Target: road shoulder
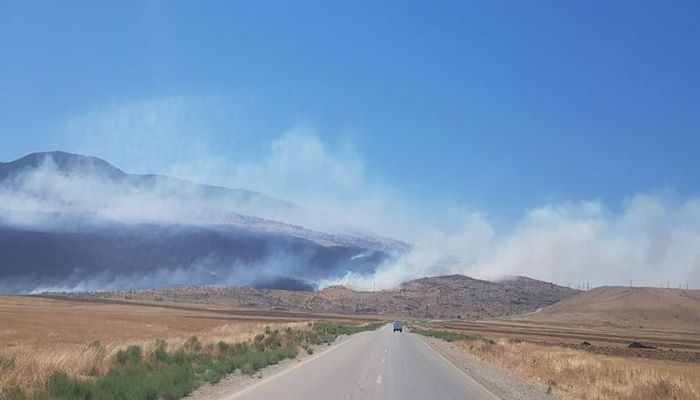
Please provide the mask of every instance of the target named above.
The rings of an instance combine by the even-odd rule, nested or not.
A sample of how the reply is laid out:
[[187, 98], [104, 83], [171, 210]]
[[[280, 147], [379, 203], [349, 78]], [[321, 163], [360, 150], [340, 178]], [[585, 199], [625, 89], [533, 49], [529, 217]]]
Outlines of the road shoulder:
[[453, 343], [446, 342], [442, 340], [434, 338], [420, 336], [423, 341], [430, 347], [472, 378], [477, 382], [503, 400], [564, 400], [553, 394], [547, 394], [547, 386], [543, 384], [524, 382], [502, 371], [495, 369], [480, 362], [472, 358], [467, 354], [462, 351]]
[[252, 375], [243, 374], [238, 370], [226, 376], [216, 384], [210, 384], [206, 383], [198, 388], [185, 398], [185, 400], [224, 400], [261, 382], [270, 379], [312, 359], [321, 356], [353, 338], [356, 335], [346, 335], [338, 337], [331, 345], [326, 345], [312, 346], [313, 354], [309, 354], [304, 351], [300, 351], [297, 357], [293, 359], [286, 359], [274, 365], [269, 366], [259, 371]]

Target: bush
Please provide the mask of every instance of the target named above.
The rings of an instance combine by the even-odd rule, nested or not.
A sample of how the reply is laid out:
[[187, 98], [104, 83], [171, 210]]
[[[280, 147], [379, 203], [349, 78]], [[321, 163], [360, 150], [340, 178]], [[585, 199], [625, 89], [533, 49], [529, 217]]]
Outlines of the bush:
[[189, 352], [199, 352], [202, 350], [202, 346], [200, 341], [199, 340], [196, 336], [193, 336], [186, 341], [184, 345], [184, 349]]
[[230, 350], [231, 346], [227, 343], [223, 341], [219, 341], [217, 345], [220, 352], [222, 353], [226, 353]]
[[241, 373], [248, 375], [251, 375], [256, 372], [255, 371], [253, 364], [249, 363], [245, 363], [241, 368]]
[[152, 357], [153, 360], [159, 362], [167, 362], [169, 358], [167, 351], [167, 343], [161, 339], [156, 342]]
[[140, 363], [142, 359], [142, 350], [139, 346], [134, 345], [127, 347], [127, 349], [118, 351], [115, 357], [116, 363], [120, 365], [133, 364]]

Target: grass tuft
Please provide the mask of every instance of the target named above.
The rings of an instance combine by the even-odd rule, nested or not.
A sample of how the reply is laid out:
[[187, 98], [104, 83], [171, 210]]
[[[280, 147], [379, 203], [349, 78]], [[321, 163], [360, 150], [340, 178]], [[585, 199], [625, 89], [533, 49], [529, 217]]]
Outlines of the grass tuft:
[[141, 362], [142, 358], [142, 350], [140, 346], [132, 345], [123, 350], [118, 351], [115, 357], [115, 362], [119, 365], [136, 364]]
[[202, 349], [202, 345], [198, 338], [196, 336], [192, 336], [184, 343], [184, 347], [185, 351], [192, 353], [197, 353], [201, 351]]

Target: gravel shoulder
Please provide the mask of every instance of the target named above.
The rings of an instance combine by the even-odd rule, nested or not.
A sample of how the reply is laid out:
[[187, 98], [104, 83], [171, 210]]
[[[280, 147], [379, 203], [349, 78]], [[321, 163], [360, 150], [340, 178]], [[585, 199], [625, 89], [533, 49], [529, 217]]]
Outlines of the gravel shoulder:
[[557, 395], [553, 393], [547, 394], [548, 388], [546, 384], [534, 382], [525, 382], [505, 372], [489, 366], [471, 357], [458, 348], [454, 343], [450, 343], [439, 339], [421, 336], [422, 339], [432, 348], [483, 386], [503, 400], [566, 400], [567, 398]]

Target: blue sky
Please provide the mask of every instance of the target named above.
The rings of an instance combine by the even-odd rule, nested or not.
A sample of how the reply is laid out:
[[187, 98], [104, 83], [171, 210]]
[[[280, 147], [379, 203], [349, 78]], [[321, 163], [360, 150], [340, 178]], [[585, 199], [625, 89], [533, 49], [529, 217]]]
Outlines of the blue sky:
[[[517, 215], [540, 204], [561, 201], [599, 200], [613, 208], [640, 192], [671, 192], [680, 197], [696, 195], [700, 188], [700, 51], [700, 3], [693, 1], [606, 1], [308, 2], [304, 1], [190, 2], [4, 2], [0, 0], [0, 127], [3, 138], [0, 159], [7, 161], [33, 151], [52, 149], [94, 152], [127, 170], [167, 172], [185, 156], [190, 141], [216, 155], [224, 171], [229, 163], [260, 158], [281, 134], [299, 125], [312, 127], [315, 136], [337, 154], [348, 150], [361, 164], [365, 175], [425, 204], [459, 204], [495, 215]], [[167, 114], [184, 146], [173, 152], [154, 152], [141, 161], [116, 150], [121, 142], [101, 138], [100, 124], [75, 122], [122, 107], [132, 108], [173, 98], [186, 99]], [[149, 129], [136, 127], [146, 137]]]

